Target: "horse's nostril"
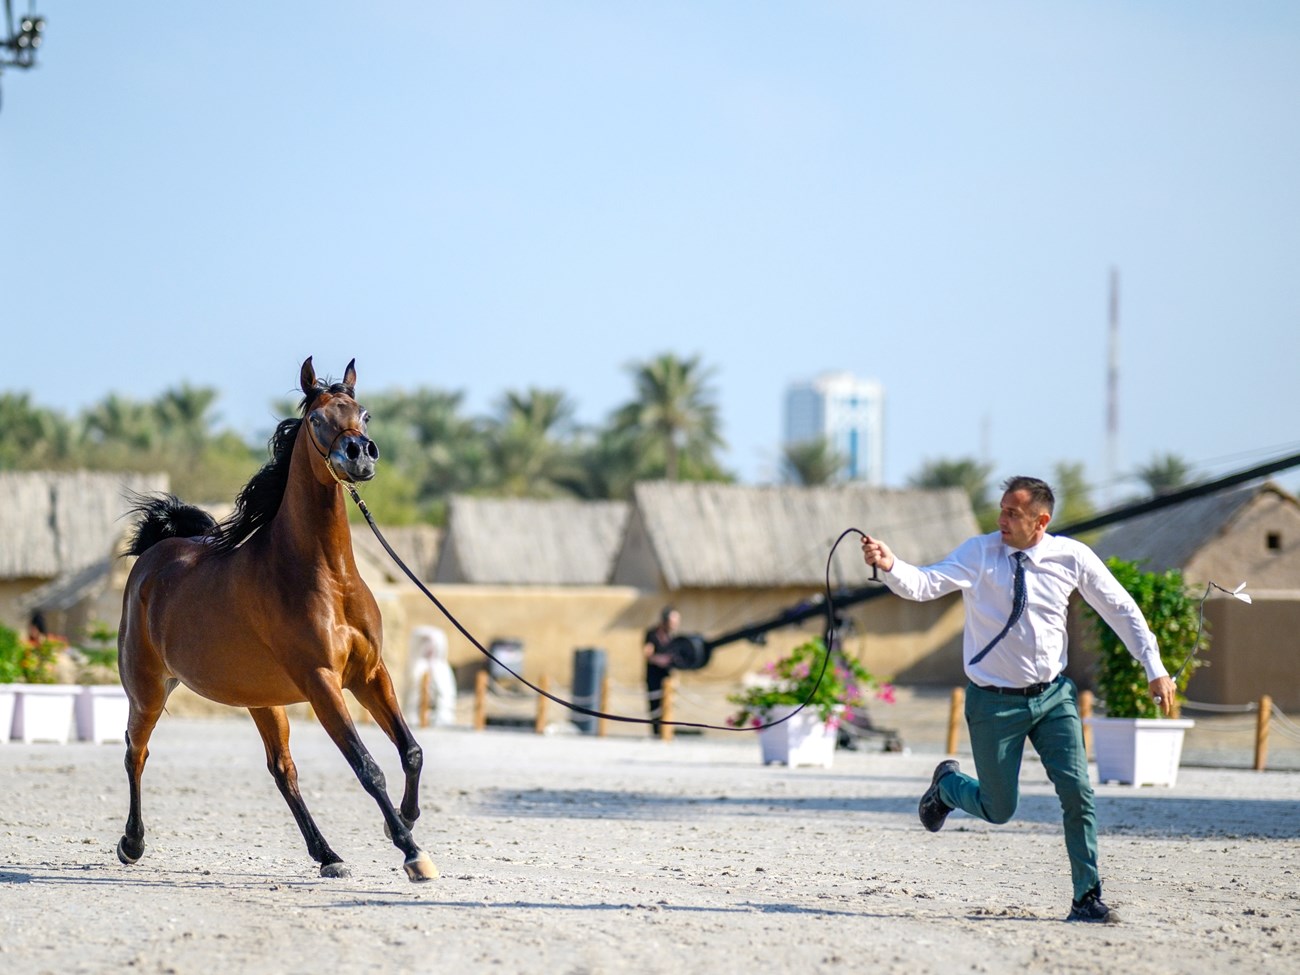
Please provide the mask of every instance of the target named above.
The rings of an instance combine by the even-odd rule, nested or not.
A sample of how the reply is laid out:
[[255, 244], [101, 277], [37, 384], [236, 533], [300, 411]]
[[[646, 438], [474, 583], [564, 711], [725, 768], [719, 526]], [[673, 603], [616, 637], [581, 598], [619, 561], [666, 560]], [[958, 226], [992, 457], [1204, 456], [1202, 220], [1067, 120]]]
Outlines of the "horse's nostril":
[[369, 441], [367, 444], [366, 451], [372, 460], [377, 460], [379, 457], [379, 449], [373, 441]]
[[355, 461], [360, 457], [361, 451], [359, 446], [354, 442], [349, 442], [346, 447], [346, 455], [350, 461]]

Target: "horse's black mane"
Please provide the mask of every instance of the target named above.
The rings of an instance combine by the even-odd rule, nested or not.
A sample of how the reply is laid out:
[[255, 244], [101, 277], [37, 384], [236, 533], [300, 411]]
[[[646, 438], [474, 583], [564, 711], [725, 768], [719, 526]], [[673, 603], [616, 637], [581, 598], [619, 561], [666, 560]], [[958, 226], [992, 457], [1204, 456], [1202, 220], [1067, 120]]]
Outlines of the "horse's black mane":
[[270, 459], [247, 483], [238, 494], [232, 514], [215, 526], [210, 534], [217, 552], [233, 552], [259, 529], [269, 524], [278, 512], [288, 481], [293, 446], [303, 419], [320, 396], [327, 393], [355, 398], [355, 388], [349, 384], [340, 382], [329, 384], [320, 380], [299, 404], [299, 416], [285, 419], [278, 424], [268, 443]]

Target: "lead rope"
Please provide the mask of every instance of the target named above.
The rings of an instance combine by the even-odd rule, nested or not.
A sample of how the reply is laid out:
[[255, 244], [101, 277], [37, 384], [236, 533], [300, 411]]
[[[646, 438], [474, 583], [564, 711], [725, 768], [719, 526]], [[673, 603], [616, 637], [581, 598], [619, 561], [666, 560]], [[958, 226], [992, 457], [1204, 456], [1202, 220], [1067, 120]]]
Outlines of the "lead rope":
[[[591, 717], [633, 724], [653, 725], [654, 719], [614, 714], [583, 706], [555, 695], [529, 681], [498, 658], [475, 638], [411, 570], [385, 539], [364, 501], [351, 483], [338, 477], [328, 456], [324, 455], [331, 475], [349, 494], [363, 515], [379, 543], [412, 583], [422, 592], [465, 639], [482, 654], [536, 693], [574, 712]], [[835, 618], [830, 582], [830, 568], [836, 548], [850, 534], [865, 535], [859, 529], [849, 528], [843, 532], [832, 546], [828, 555], [825, 577], [826, 628], [824, 642], [826, 652], [817, 679], [808, 697], [793, 711], [776, 721], [742, 727], [698, 722], [676, 721], [659, 721], [661, 725], [676, 727], [726, 731], [756, 731], [777, 726], [789, 720], [806, 707], [820, 685], [831, 656], [835, 635]]]

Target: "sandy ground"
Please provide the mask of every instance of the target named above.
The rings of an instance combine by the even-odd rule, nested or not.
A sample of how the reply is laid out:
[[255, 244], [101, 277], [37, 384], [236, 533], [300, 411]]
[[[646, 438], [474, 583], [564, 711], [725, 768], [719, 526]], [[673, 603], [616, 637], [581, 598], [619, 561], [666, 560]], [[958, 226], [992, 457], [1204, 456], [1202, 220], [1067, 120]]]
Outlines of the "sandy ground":
[[[252, 720], [163, 718], [145, 776], [146, 856], [128, 869], [113, 854], [127, 808], [121, 745], [0, 745], [0, 972], [131, 972], [738, 972], [1221, 972], [1238, 963], [1260, 970], [1288, 970], [1300, 954], [1300, 773], [1190, 767], [1173, 789], [1098, 787], [1106, 899], [1125, 920], [1109, 927], [1061, 923], [1071, 897], [1056, 800], [1037, 762], [1027, 760], [1017, 820], [997, 828], [954, 813], [943, 832], [929, 835], [916, 822], [916, 804], [942, 751], [942, 736], [899, 753], [840, 751], [831, 770], [760, 766], [757, 743], [748, 736], [683, 737], [668, 743], [627, 735], [607, 738], [502, 730], [430, 729], [419, 732], [427, 754], [418, 838], [443, 872], [432, 884], [410, 884], [373, 805], [317, 724], [297, 722], [292, 743], [305, 793], [324, 835], [354, 869], [351, 879], [321, 880], [268, 773]], [[394, 751], [372, 725], [362, 730], [395, 791], [400, 776]]]

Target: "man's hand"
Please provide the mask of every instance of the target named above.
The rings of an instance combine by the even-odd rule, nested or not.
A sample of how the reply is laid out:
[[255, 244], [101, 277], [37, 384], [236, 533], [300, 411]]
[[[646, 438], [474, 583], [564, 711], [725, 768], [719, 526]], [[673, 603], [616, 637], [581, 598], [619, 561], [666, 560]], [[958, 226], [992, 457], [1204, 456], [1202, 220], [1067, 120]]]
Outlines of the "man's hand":
[[864, 535], [862, 541], [862, 548], [864, 560], [868, 565], [877, 566], [888, 573], [892, 569], [895, 560], [892, 552], [886, 544], [880, 541]]
[[1163, 676], [1151, 681], [1149, 685], [1149, 690], [1152, 697], [1159, 705], [1164, 716], [1169, 717], [1173, 715], [1175, 701], [1176, 689], [1174, 682], [1167, 676]]

